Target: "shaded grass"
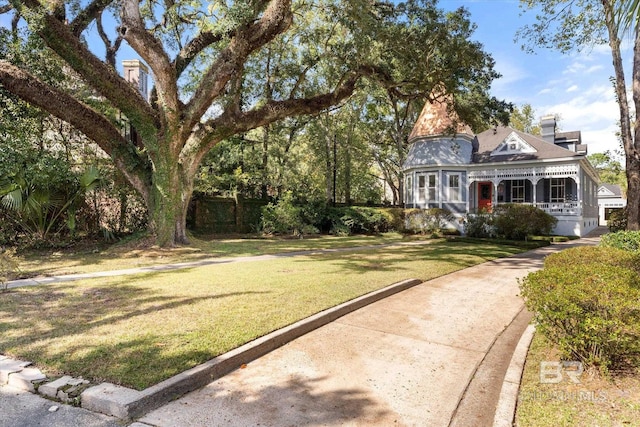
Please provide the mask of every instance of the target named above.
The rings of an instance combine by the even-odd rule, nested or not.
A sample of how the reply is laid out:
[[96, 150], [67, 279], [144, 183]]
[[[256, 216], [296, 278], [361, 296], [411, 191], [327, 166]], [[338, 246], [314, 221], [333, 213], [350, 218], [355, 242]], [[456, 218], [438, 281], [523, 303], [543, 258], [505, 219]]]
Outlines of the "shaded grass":
[[16, 289], [0, 295], [0, 353], [31, 361], [51, 376], [66, 374], [82, 376], [95, 382], [107, 381], [138, 389], [142, 389], [273, 331], [325, 309], [407, 278], [429, 279], [495, 258], [511, 255], [522, 249], [497, 244], [441, 241], [426, 245], [375, 249], [348, 253], [324, 254], [242, 263], [228, 263], [175, 271]]
[[20, 254], [17, 258], [19, 265], [19, 277], [24, 278], [28, 277], [72, 274], [140, 267], [152, 265], [192, 261], [208, 258], [271, 254], [296, 251], [351, 247], [378, 244], [386, 244], [427, 239], [423, 236], [406, 236], [399, 233], [386, 233], [376, 236], [355, 236], [341, 237], [321, 235], [303, 239], [252, 237], [221, 238], [203, 235], [191, 236], [191, 246], [163, 249], [153, 246], [153, 240], [149, 238], [122, 242], [110, 245], [91, 244], [68, 248], [64, 250], [35, 250]]
[[561, 383], [545, 384], [540, 383], [540, 362], [545, 361], [559, 361], [559, 351], [542, 334], [536, 333], [528, 354], [519, 395], [516, 417], [516, 425], [523, 427], [592, 426], [609, 426], [638, 425], [638, 414], [640, 414], [640, 372], [630, 372], [615, 374], [607, 379], [595, 371], [585, 372], [579, 377], [580, 384], [573, 384], [565, 374]]

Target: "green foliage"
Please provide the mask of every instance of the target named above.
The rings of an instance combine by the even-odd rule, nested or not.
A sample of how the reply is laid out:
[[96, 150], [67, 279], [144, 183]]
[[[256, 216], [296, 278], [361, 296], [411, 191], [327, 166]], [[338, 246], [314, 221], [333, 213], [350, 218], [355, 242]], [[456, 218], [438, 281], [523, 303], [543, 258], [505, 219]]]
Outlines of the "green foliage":
[[607, 227], [609, 228], [610, 232], [614, 232], [626, 230], [627, 226], [627, 209], [626, 207], [622, 209], [617, 209], [611, 212], [607, 221]]
[[533, 135], [541, 135], [541, 128], [539, 124], [534, 110], [530, 104], [524, 104], [520, 107], [516, 106], [510, 116], [509, 126], [517, 130]]
[[519, 240], [523, 240], [529, 235], [549, 235], [557, 223], [557, 219], [538, 208], [530, 205], [518, 204], [499, 204], [494, 209], [494, 219], [493, 223], [496, 235], [508, 239]]
[[470, 213], [465, 216], [463, 224], [465, 234], [469, 237], [480, 238], [491, 238], [496, 237], [496, 233], [494, 223], [494, 217], [492, 213], [486, 210], [479, 210], [478, 212]]
[[[567, 254], [550, 257], [543, 270], [529, 274], [520, 284], [527, 308], [534, 313], [538, 330], [559, 346], [565, 358], [579, 360], [586, 364], [598, 366], [605, 370], [624, 366], [629, 363], [638, 364], [640, 356], [640, 276], [637, 271], [629, 269], [629, 264], [640, 262], [636, 255], [634, 261], [620, 251], [604, 248], [586, 248], [580, 247]], [[623, 257], [619, 263], [612, 255]]]
[[594, 167], [597, 170], [601, 180], [604, 183], [619, 185], [625, 191], [627, 184], [625, 169], [610, 151], [606, 151], [603, 153], [594, 153], [587, 156], [588, 160]]
[[405, 214], [405, 230], [411, 233], [426, 235], [431, 235], [439, 233], [445, 230], [448, 223], [454, 220], [453, 214], [449, 211], [445, 209], [435, 208], [429, 209], [410, 209]]
[[640, 259], [638, 255], [618, 248], [601, 246], [586, 246], [567, 249], [550, 255], [545, 258], [544, 264], [545, 268], [550, 268], [554, 267], [561, 268], [568, 265], [575, 266], [597, 264], [623, 268], [635, 271], [640, 274]]
[[627, 231], [623, 230], [612, 233], [608, 233], [602, 236], [600, 246], [616, 248], [632, 252], [640, 252], [640, 231]]
[[341, 235], [364, 234], [375, 234], [389, 231], [389, 224], [392, 222], [393, 218], [389, 213], [384, 210], [379, 208], [361, 207], [341, 207], [337, 208], [330, 208], [328, 212], [328, 217], [331, 223], [331, 230], [332, 234]]
[[287, 192], [275, 203], [270, 203], [262, 208], [262, 220], [261, 224], [262, 232], [266, 234], [281, 234], [298, 236], [302, 237], [305, 234], [317, 233], [317, 229], [303, 220], [301, 207], [294, 206], [292, 192]]
[[511, 240], [524, 240], [529, 236], [549, 235], [557, 223], [557, 219], [538, 208], [530, 205], [520, 204], [512, 204], [508, 203], [496, 205], [492, 212], [485, 210], [481, 210], [475, 213], [470, 213], [465, 216], [464, 223], [465, 234], [470, 237], [483, 238], [492, 238], [496, 237]]

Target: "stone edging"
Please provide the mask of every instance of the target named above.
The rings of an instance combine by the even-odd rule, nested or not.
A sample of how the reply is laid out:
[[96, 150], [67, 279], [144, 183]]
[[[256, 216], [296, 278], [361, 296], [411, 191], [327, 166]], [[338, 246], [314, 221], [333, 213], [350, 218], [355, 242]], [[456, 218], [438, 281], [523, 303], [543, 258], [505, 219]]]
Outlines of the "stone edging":
[[[419, 279], [409, 279], [391, 285], [326, 310], [259, 338], [231, 351], [141, 391], [128, 388], [109, 383], [103, 383], [83, 390], [76, 401], [84, 408], [126, 420], [135, 419], [189, 392], [197, 389], [280, 347], [297, 338], [367, 305], [422, 283]], [[65, 396], [70, 387], [86, 386], [84, 380], [65, 377], [46, 384], [46, 378], [42, 373], [25, 379], [24, 372], [31, 363], [12, 360], [0, 355], [0, 384], [6, 383], [31, 392], [43, 392], [45, 396], [62, 400]]]
[[503, 383], [499, 399], [496, 408], [493, 427], [512, 427], [514, 423], [518, 397], [523, 371], [529, 348], [535, 332], [535, 325], [529, 325], [525, 330], [521, 337], [513, 354], [507, 371]]

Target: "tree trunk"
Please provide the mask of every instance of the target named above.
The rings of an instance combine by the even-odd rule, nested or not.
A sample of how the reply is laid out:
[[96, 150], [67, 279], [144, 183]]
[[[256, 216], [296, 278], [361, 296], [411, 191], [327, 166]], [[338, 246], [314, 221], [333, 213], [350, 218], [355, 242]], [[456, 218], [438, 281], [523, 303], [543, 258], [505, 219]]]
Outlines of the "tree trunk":
[[167, 156], [161, 158], [158, 162], [154, 163], [155, 169], [153, 176], [153, 185], [151, 189], [151, 198], [149, 212], [151, 228], [156, 236], [156, 243], [162, 247], [172, 247], [176, 245], [190, 244], [186, 232], [186, 216], [193, 190], [193, 178], [184, 173], [178, 161]]
[[[620, 48], [621, 43], [618, 34], [618, 26], [616, 22], [613, 1], [603, 1], [605, 17], [615, 74], [615, 88], [620, 114], [620, 135], [625, 152], [628, 184], [627, 197], [627, 229], [632, 230], [639, 230], [639, 219], [638, 214], [640, 195], [640, 162], [638, 156], [638, 150], [632, 136], [630, 116], [622, 58]], [[634, 48], [633, 75], [633, 97], [636, 104], [636, 118], [640, 117], [640, 113], [637, 109], [640, 105], [640, 87], [638, 81], [640, 68], [640, 43], [638, 29], [636, 27], [636, 36]], [[635, 133], [637, 142], [639, 134], [637, 127]]]
[[636, 112], [635, 115], [636, 125], [634, 131], [634, 140], [624, 141], [624, 145], [626, 161], [627, 191], [627, 229], [635, 231], [640, 230], [640, 128], [639, 124], [640, 116], [640, 27], [636, 24], [635, 29], [634, 58], [633, 63], [632, 92]]

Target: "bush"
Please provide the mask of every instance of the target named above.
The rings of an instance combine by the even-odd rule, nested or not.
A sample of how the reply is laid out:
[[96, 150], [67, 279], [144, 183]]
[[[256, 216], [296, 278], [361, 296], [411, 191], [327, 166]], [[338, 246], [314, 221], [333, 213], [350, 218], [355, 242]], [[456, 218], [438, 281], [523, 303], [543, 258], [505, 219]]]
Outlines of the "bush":
[[494, 221], [495, 231], [498, 236], [508, 239], [517, 240], [523, 240], [529, 235], [549, 235], [557, 223], [557, 219], [538, 208], [534, 206], [521, 204], [502, 204], [495, 207], [494, 212]]
[[619, 249], [610, 247], [594, 246], [580, 246], [582, 247], [571, 248], [552, 254], [545, 258], [544, 265], [545, 268], [562, 268], [566, 266], [580, 266], [593, 264], [597, 264], [623, 268], [634, 271], [640, 274], [640, 255]]
[[331, 225], [331, 233], [338, 235], [365, 234], [385, 232], [389, 230], [389, 225], [393, 219], [391, 214], [382, 209], [365, 207], [340, 207], [329, 209], [328, 215]]
[[484, 210], [480, 210], [475, 213], [470, 213], [465, 216], [463, 223], [465, 233], [468, 237], [481, 238], [491, 238], [495, 237], [494, 217], [491, 212]]
[[262, 208], [262, 215], [261, 228], [263, 233], [268, 234], [288, 234], [296, 236], [301, 236], [304, 234], [310, 234], [319, 232], [314, 226], [305, 222], [302, 216], [302, 208], [293, 205], [292, 192], [286, 192], [280, 200], [276, 203], [270, 203]]
[[405, 215], [405, 230], [409, 232], [424, 235], [429, 234], [433, 235], [442, 232], [446, 227], [448, 222], [452, 221], [454, 218], [453, 214], [449, 211], [445, 209], [435, 208], [429, 209], [412, 209], [407, 211]]
[[640, 274], [625, 267], [632, 261], [628, 256], [619, 261], [609, 258], [616, 254], [609, 249], [580, 247], [563, 254], [553, 255], [547, 258], [544, 269], [528, 275], [520, 284], [527, 308], [533, 312], [539, 331], [559, 346], [565, 358], [576, 359], [588, 365], [594, 365], [606, 370], [631, 364], [637, 365], [640, 359]]
[[617, 209], [611, 212], [607, 221], [607, 225], [610, 231], [611, 232], [615, 232], [619, 231], [626, 230], [627, 224], [627, 209], [626, 207], [622, 209]]
[[604, 234], [601, 238], [600, 246], [611, 247], [633, 252], [640, 252], [640, 231], [616, 231], [618, 232]]

